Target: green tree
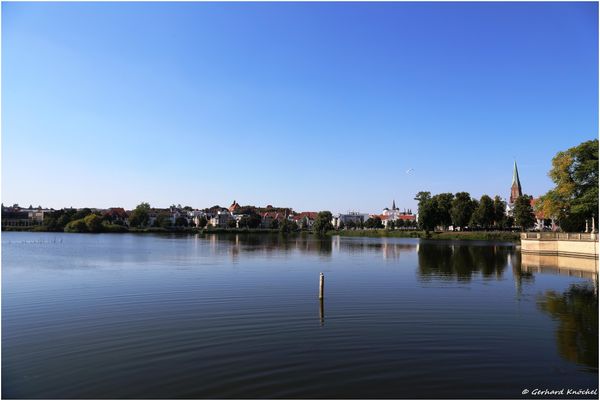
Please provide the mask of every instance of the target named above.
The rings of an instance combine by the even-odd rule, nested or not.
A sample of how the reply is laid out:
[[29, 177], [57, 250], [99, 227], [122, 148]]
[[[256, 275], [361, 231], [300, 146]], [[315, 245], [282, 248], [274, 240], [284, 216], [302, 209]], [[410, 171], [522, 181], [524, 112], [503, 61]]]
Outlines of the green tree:
[[483, 195], [478, 203], [476, 208], [473, 213], [471, 221], [477, 225], [485, 229], [489, 229], [492, 225], [494, 221], [494, 203], [492, 199], [487, 195]]
[[452, 202], [451, 214], [452, 220], [453, 225], [458, 228], [462, 228], [466, 227], [469, 223], [474, 210], [474, 203], [470, 196], [470, 194], [466, 192], [460, 192], [455, 194], [455, 196]]
[[438, 221], [438, 210], [437, 201], [432, 198], [430, 192], [422, 191], [417, 193], [414, 199], [418, 201], [418, 224], [420, 228], [426, 231], [430, 231], [434, 230], [436, 225]]
[[313, 225], [313, 229], [316, 233], [320, 235], [324, 235], [328, 231], [332, 230], [333, 226], [331, 222], [332, 220], [332, 213], [329, 211], [320, 211], [317, 216]]
[[229, 228], [235, 228], [237, 227], [237, 223], [236, 223], [235, 219], [230, 219], [232, 220], [229, 220], [227, 224]]
[[437, 208], [436, 215], [436, 225], [439, 225], [446, 229], [452, 224], [451, 210], [454, 197], [453, 193], [443, 193], [432, 196], [436, 203]]
[[180, 216], [176, 218], [175, 222], [175, 226], [182, 227], [186, 227], [188, 226], [188, 222], [186, 218], [182, 216]]
[[84, 220], [85, 219], [78, 219], [70, 222], [66, 225], [64, 231], [67, 232], [74, 232], [81, 233], [88, 232], [88, 228]]
[[149, 203], [142, 202], [133, 210], [129, 218], [129, 225], [133, 227], [143, 227], [147, 225], [149, 221], [149, 215], [150, 207]]
[[498, 229], [504, 228], [506, 221], [506, 203], [497, 195], [496, 195], [493, 202], [494, 216], [494, 226]]
[[375, 217], [371, 217], [365, 222], [365, 226], [366, 228], [377, 229], [382, 228], [384, 227], [380, 217], [376, 216]]
[[83, 220], [87, 228], [87, 231], [94, 233], [97, 233], [102, 231], [103, 227], [102, 222], [102, 218], [99, 216], [95, 214], [91, 214], [86, 216]]
[[72, 216], [72, 220], [75, 220], [82, 219], [87, 216], [91, 214], [92, 214], [92, 210], [88, 208], [84, 208], [80, 210], [79, 210]]
[[287, 219], [283, 219], [279, 227], [279, 231], [283, 234], [287, 234], [293, 232], [293, 231], [297, 231], [298, 227], [296, 223]]
[[550, 178], [554, 181], [555, 187], [540, 198], [535, 207], [543, 213], [545, 217], [558, 219], [561, 229], [568, 231], [578, 231], [583, 229], [585, 225], [585, 220], [597, 215], [599, 206], [598, 199], [599, 195], [598, 188], [598, 163], [599, 143], [598, 139], [594, 139], [564, 151], [558, 152], [552, 160], [552, 168], [549, 173]]
[[278, 229], [279, 227], [279, 221], [277, 219], [273, 219], [270, 224], [270, 228], [273, 229]]
[[531, 201], [532, 197], [527, 195], [522, 195], [515, 200], [514, 211], [513, 211], [515, 223], [518, 226], [523, 230], [531, 228], [535, 223], [535, 216], [531, 205]]
[[427, 232], [435, 230], [435, 228], [438, 222], [438, 207], [437, 202], [434, 198], [430, 198], [419, 203], [419, 207], [418, 224], [421, 229]]
[[154, 223], [157, 227], [167, 228], [171, 226], [172, 225], [171, 216], [169, 212], [163, 211], [158, 214]]

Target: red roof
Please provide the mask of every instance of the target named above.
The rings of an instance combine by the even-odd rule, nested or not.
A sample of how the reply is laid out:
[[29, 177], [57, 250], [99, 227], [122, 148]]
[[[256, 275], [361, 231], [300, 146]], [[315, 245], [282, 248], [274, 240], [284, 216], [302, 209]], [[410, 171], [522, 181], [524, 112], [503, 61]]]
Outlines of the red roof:
[[310, 220], [314, 220], [317, 218], [318, 212], [302, 212], [293, 216], [292, 219], [295, 221], [299, 221], [305, 218], [306, 218]]

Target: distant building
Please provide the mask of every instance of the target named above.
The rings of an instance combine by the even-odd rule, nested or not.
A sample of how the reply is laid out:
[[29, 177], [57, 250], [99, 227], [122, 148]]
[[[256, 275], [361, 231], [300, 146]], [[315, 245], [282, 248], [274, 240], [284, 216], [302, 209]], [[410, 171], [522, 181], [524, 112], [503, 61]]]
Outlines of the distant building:
[[347, 226], [351, 222], [357, 225], [364, 223], [368, 218], [368, 214], [364, 214], [357, 212], [349, 212], [346, 214], [340, 214], [333, 216], [332, 220], [332, 224], [334, 228], [338, 228], [342, 225]]
[[230, 221], [234, 220], [233, 216], [227, 209], [216, 212], [209, 220], [209, 224], [213, 227], [222, 227], [220, 228], [228, 227]]
[[510, 195], [509, 200], [507, 204], [507, 215], [511, 216], [513, 215], [514, 207], [517, 198], [523, 195], [516, 161], [514, 163], [512, 182]]
[[230, 207], [228, 208], [229, 212], [235, 214], [237, 210], [241, 208], [241, 206], [234, 200]]
[[[261, 226], [264, 228], [270, 228], [272, 224], [275, 220], [279, 222], [280, 223], [285, 219], [287, 219], [288, 214], [285, 212], [273, 211], [269, 211], [271, 212], [265, 212], [261, 213]], [[272, 206], [267, 206], [267, 208], [272, 208]]]
[[39, 225], [43, 224], [45, 214], [55, 211], [52, 209], [44, 209], [40, 207], [36, 208], [31, 207], [29, 208], [22, 208], [17, 205], [10, 207], [2, 207], [2, 226], [26, 226]]
[[298, 226], [300, 229], [304, 224], [307, 228], [311, 229], [317, 217], [318, 213], [319, 212], [301, 212], [291, 217], [291, 220], [295, 222]]
[[411, 209], [400, 211], [400, 209], [396, 207], [394, 200], [391, 209], [384, 208], [381, 215], [374, 215], [380, 218], [385, 228], [387, 228], [390, 222], [396, 222], [400, 220], [405, 221], [416, 221], [416, 216], [412, 214]]

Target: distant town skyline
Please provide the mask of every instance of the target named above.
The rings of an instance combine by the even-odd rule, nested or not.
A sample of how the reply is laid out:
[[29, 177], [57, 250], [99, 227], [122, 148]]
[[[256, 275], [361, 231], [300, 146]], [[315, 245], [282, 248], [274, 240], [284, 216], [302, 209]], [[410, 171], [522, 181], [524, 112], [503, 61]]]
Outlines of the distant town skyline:
[[414, 195], [420, 191], [498, 195], [509, 199], [514, 161], [518, 164], [523, 193], [540, 196], [553, 186], [547, 175], [554, 154], [598, 136], [598, 4], [594, 2], [566, 3], [466, 3], [2, 3], [2, 203], [53, 207], [133, 208], [143, 200], [158, 208], [178, 203], [195, 207], [226, 206], [234, 199], [243, 205], [292, 207], [297, 211], [331, 210], [336, 213], [355, 210], [371, 214], [395, 203], [401, 209], [417, 209]]

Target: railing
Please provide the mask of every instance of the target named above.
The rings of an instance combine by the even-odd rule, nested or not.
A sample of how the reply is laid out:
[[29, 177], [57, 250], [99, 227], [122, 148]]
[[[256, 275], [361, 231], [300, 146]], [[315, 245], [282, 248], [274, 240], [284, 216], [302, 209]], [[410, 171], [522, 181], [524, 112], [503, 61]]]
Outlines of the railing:
[[526, 233], [521, 233], [521, 239], [530, 239], [553, 240], [566, 240], [589, 241], [598, 241], [598, 233], [576, 233], [542, 232], [528, 232]]

